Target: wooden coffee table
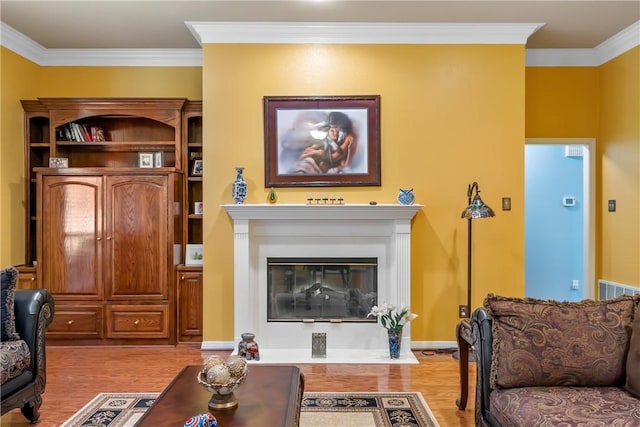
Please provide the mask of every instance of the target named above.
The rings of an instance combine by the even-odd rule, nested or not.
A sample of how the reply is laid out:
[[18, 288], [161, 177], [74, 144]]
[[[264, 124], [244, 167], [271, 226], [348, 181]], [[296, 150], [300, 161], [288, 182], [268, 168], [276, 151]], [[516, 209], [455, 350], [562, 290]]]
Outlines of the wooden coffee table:
[[[234, 392], [239, 404], [236, 408], [212, 412], [221, 427], [255, 427], [259, 426], [282, 427], [298, 427], [301, 401], [304, 388], [304, 378], [298, 367], [292, 366], [249, 365], [248, 375], [244, 383]], [[208, 403], [212, 395], [198, 383], [196, 377], [202, 366], [194, 365], [185, 367], [161, 394], [136, 425], [137, 427], [182, 426], [187, 419], [198, 414], [208, 412]]]

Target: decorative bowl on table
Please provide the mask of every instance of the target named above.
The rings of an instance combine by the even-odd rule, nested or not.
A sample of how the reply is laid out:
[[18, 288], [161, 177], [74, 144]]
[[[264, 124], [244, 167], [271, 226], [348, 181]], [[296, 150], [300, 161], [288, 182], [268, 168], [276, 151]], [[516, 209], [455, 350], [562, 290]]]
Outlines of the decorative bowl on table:
[[246, 359], [236, 355], [229, 356], [226, 360], [220, 356], [214, 355], [208, 357], [205, 361], [202, 368], [197, 376], [198, 382], [208, 391], [213, 394], [208, 404], [208, 409], [212, 412], [218, 410], [231, 409], [236, 407], [238, 403], [234, 393], [245, 380], [248, 372]]

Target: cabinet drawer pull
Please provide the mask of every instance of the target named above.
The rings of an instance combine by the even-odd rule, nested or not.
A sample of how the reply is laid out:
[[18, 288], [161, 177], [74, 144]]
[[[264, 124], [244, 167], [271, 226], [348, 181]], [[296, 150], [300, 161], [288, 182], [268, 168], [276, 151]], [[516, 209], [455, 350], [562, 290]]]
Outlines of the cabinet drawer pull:
[[105, 239], [110, 240], [113, 238], [111, 236], [106, 236], [108, 237]]
[[34, 276], [33, 278], [32, 276], [31, 281], [35, 281], [36, 280]]
[[[181, 276], [181, 280], [185, 280], [185, 276]], [[33, 279], [32, 278], [32, 280], [33, 280]]]
[[137, 326], [140, 322], [137, 318], [133, 323]]
[[70, 320], [66, 323], [68, 323], [68, 325], [72, 325], [74, 322], [74, 320]]
[[97, 241], [101, 241], [103, 239], [101, 237], [97, 237]]

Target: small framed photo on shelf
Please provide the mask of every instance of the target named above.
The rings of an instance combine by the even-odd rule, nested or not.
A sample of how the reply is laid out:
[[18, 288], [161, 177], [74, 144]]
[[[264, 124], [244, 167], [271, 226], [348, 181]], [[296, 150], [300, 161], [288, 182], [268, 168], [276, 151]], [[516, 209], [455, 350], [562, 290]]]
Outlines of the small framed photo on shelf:
[[142, 168], [153, 168], [154, 166], [154, 153], [138, 153], [139, 167]]
[[192, 170], [192, 176], [202, 176], [203, 174], [203, 160], [201, 159], [196, 159], [193, 161]]
[[161, 151], [157, 152], [156, 151], [153, 155], [154, 162], [153, 167], [156, 168], [162, 168], [164, 165], [164, 153]]
[[68, 158], [56, 157], [50, 157], [49, 160], [49, 167], [52, 168], [68, 168]]
[[203, 263], [203, 244], [186, 244], [185, 263], [186, 266], [201, 266]]
[[195, 202], [194, 205], [194, 214], [197, 214], [202, 215], [203, 213], [203, 202]]

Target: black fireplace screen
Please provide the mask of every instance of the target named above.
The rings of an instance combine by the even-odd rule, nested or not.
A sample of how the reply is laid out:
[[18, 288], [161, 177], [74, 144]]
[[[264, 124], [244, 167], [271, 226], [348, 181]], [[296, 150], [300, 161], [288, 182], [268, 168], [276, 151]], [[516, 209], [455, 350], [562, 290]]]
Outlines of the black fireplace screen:
[[377, 258], [267, 258], [268, 322], [309, 321], [342, 321], [377, 322], [375, 317], [367, 317], [372, 307], [377, 305]]

